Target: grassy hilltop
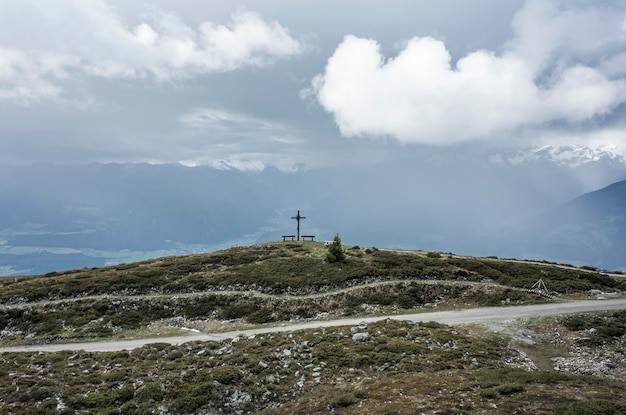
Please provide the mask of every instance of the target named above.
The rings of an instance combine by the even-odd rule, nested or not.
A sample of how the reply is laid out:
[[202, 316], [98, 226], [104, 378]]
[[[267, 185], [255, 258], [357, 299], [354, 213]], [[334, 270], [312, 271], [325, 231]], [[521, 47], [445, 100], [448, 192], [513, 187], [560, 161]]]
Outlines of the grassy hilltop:
[[[414, 324], [390, 321], [355, 327], [331, 328], [236, 338], [232, 341], [197, 343], [175, 346], [157, 343], [129, 352], [103, 353], [7, 353], [0, 356], [0, 413], [174, 413], [329, 413], [512, 413], [517, 410], [543, 414], [624, 413], [626, 404], [623, 392], [626, 370], [619, 362], [626, 331], [626, 311], [520, 322], [514, 327], [501, 327], [498, 334], [479, 326], [451, 327], [434, 323]], [[44, 275], [0, 278], [0, 342], [3, 346], [47, 342], [95, 340], [152, 336], [156, 337], [193, 330], [216, 331], [283, 322], [398, 313], [488, 305], [526, 304], [587, 296], [591, 289], [607, 293], [626, 291], [625, 279], [590, 270], [554, 264], [487, 258], [460, 257], [452, 254], [346, 247], [346, 261], [328, 264], [323, 243], [276, 242], [198, 255], [162, 258], [138, 263]], [[541, 277], [558, 299], [550, 300], [521, 290], [532, 286]], [[611, 364], [586, 366], [584, 362], [597, 361]]]

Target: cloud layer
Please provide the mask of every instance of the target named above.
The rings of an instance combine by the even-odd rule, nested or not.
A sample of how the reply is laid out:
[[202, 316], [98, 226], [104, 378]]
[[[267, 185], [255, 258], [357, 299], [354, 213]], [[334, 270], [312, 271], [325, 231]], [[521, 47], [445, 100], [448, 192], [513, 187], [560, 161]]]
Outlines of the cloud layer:
[[553, 122], [580, 123], [609, 113], [626, 100], [626, 82], [619, 63], [624, 61], [626, 46], [626, 14], [624, 8], [584, 8], [564, 9], [572, 3], [563, 2], [529, 1], [517, 15], [513, 23], [515, 37], [503, 47], [501, 52], [481, 50], [471, 52], [454, 62], [444, 43], [432, 37], [417, 37], [410, 39], [395, 58], [386, 59], [377, 41], [348, 35], [329, 59], [323, 73], [313, 79], [312, 90], [321, 106], [333, 116], [343, 136], [391, 136], [402, 142], [448, 143], [494, 136], [520, 128], [541, 126]]
[[263, 65], [277, 58], [286, 58], [301, 53], [303, 46], [286, 28], [253, 12], [236, 12], [231, 17], [231, 21], [224, 25], [206, 21], [192, 29], [175, 14], [155, 10], [137, 25], [129, 25], [109, 7], [105, 0], [57, 0], [44, 2], [24, 0], [17, 2], [3, 2], [0, 9], [0, 99], [21, 100], [25, 101], [60, 96], [64, 79], [76, 76], [125, 79], [152, 78], [160, 81], [200, 74], [228, 71], [242, 67]]
[[[308, 141], [300, 137], [300, 131], [288, 124], [215, 108], [197, 108], [181, 117], [180, 121], [200, 142], [199, 146], [204, 150], [189, 155], [182, 163], [190, 166], [207, 164], [220, 168], [235, 168], [241, 170], [262, 170], [269, 165], [275, 166], [285, 171], [293, 171], [306, 166], [306, 155], [302, 154], [302, 148]], [[219, 137], [218, 142], [212, 142], [211, 137]]]

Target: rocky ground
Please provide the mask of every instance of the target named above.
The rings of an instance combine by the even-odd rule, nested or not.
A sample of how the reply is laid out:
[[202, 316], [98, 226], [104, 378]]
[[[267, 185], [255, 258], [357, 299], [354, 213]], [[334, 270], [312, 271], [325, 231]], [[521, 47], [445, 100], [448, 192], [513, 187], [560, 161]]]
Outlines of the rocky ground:
[[592, 328], [581, 331], [570, 331], [558, 325], [556, 318], [544, 318], [537, 321], [531, 321], [524, 319], [485, 322], [485, 327], [491, 331], [509, 336], [511, 340], [510, 346], [521, 354], [519, 358], [504, 362], [510, 366], [524, 368], [528, 370], [544, 369], [559, 372], [586, 375], [592, 375], [626, 382], [626, 336], [617, 337], [606, 343], [589, 346], [584, 345], [584, 340], [592, 338], [596, 335], [596, 329]]
[[555, 371], [575, 373], [580, 374], [600, 376], [622, 381], [626, 381], [626, 360], [624, 352], [626, 345], [626, 339], [623, 337], [610, 344], [597, 347], [588, 347], [576, 345], [572, 345], [569, 349], [566, 355], [553, 358]]

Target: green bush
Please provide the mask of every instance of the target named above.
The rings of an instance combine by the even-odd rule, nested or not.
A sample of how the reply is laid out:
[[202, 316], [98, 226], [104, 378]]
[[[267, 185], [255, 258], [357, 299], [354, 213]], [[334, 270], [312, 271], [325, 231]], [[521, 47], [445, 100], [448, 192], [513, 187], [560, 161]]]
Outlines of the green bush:
[[222, 366], [212, 369], [211, 373], [211, 377], [216, 381], [224, 385], [231, 384], [238, 382], [243, 376], [243, 374], [239, 368], [231, 366]]
[[204, 297], [194, 298], [190, 303], [186, 303], [183, 307], [183, 313], [187, 318], [203, 317], [211, 315], [216, 309], [220, 305], [224, 302], [220, 300], [218, 296], [213, 295], [203, 296]]
[[160, 383], [156, 382], [147, 383], [137, 391], [136, 396], [137, 399], [142, 402], [160, 402], [163, 398], [163, 393], [161, 389]]
[[332, 243], [328, 247], [328, 251], [326, 256], [326, 260], [330, 263], [336, 263], [345, 261], [345, 253], [341, 244], [341, 240], [338, 233], [334, 238]]
[[50, 389], [46, 387], [33, 387], [29, 393], [25, 396], [28, 401], [32, 401], [37, 402], [42, 401], [45, 399], [54, 395], [54, 392]]
[[604, 400], [591, 400], [589, 401], [574, 401], [559, 405], [555, 409], [554, 413], [561, 415], [622, 415], [626, 413], [626, 405], [611, 402]]
[[515, 393], [523, 392], [525, 389], [523, 385], [516, 383], [510, 383], [508, 384], [504, 384], [497, 387], [496, 388], [496, 393], [497, 391], [500, 395], [505, 396], [511, 395]]
[[330, 404], [331, 408], [347, 407], [357, 403], [359, 400], [353, 391], [342, 391], [332, 399]]
[[267, 323], [273, 321], [272, 312], [274, 311], [270, 308], [266, 307], [261, 307], [254, 312], [247, 316], [247, 322], [254, 324], [260, 324]]

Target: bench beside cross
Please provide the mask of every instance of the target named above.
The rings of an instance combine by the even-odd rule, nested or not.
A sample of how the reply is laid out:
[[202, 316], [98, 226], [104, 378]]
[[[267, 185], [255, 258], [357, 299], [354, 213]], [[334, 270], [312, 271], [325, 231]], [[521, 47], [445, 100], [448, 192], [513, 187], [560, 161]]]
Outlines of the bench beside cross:
[[282, 235], [282, 238], [283, 242], [287, 240], [287, 239], [291, 239], [289, 240], [294, 241], [296, 236], [294, 235]]
[[316, 236], [313, 235], [301, 235], [301, 237], [303, 241], [309, 239], [310, 241], [314, 241], [314, 237]]

